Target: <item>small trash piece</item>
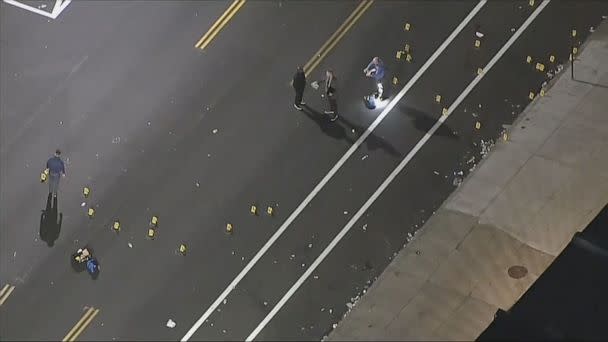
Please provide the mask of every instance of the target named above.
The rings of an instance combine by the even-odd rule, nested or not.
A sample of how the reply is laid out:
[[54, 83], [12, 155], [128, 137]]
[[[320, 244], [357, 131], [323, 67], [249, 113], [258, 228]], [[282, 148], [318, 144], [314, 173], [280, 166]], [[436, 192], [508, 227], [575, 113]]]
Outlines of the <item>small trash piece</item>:
[[170, 329], [175, 328], [176, 324], [176, 322], [175, 322], [171, 319], [169, 319], [166, 324], [166, 327], [170, 328], [172, 328]]
[[435, 97], [435, 101], [438, 103], [442, 102], [441, 101], [441, 95], [436, 95]]
[[483, 38], [484, 36], [484, 34], [482, 32], [476, 31], [475, 34], [478, 38]]
[[439, 172], [435, 171], [432, 172], [436, 175], [439, 175]]
[[133, 246], [131, 242], [128, 243], [129, 248], [133, 248]]
[[314, 81], [311, 83], [311, 87], [315, 90], [318, 90], [319, 89], [319, 85], [318, 81]]
[[312, 248], [313, 246], [312, 242], [311, 244], [310, 242], [308, 245], [308, 248]]
[[367, 153], [366, 155], [362, 156], [361, 160], [364, 160], [368, 158], [368, 157]]
[[85, 207], [86, 206], [86, 202], [82, 202], [81, 205], [81, 207]]
[[362, 228], [364, 232], [365, 231], [366, 231], [368, 224], [366, 224], [368, 223], [364, 224]]
[[346, 215], [348, 214], [348, 211], [344, 211], [343, 214]]

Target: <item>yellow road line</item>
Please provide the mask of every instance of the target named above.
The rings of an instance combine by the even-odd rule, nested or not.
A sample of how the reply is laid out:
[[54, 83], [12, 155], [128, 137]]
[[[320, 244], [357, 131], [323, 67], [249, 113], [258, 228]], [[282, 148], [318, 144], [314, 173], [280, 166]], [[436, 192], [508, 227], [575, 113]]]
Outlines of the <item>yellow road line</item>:
[[90, 306], [85, 312], [81, 318], [62, 340], [64, 342], [72, 341], [76, 341], [79, 336], [86, 328], [92, 321], [98, 313], [100, 309], [96, 309]]
[[16, 287], [8, 284], [6, 284], [0, 292], [0, 306], [4, 303], [13, 291], [15, 288]]
[[211, 27], [207, 32], [195, 45], [196, 48], [203, 50], [214, 38], [222, 29], [234, 15], [238, 12], [241, 7], [245, 4], [246, 0], [235, 0], [213, 25]]
[[373, 4], [374, 0], [363, 0], [332, 36], [322, 46], [304, 66], [305, 74], [307, 76], [314, 70], [323, 59], [352, 27], [369, 8]]

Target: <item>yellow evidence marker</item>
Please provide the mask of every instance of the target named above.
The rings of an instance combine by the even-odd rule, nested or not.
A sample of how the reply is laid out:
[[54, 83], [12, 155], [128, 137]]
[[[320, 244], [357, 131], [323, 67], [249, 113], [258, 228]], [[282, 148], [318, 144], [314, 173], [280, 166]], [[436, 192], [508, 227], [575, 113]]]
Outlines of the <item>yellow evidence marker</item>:
[[448, 108], [443, 108], [442, 113], [443, 115], [447, 115], [448, 113]]
[[556, 56], [552, 55], [549, 57], [549, 61], [552, 63], [556, 62], [555, 61], [555, 57]]
[[406, 61], [408, 62], [412, 62], [412, 56], [409, 54], [407, 54], [406, 57]]
[[532, 57], [531, 56], [527, 56], [526, 58], [526, 62], [529, 63], [533, 62], [532, 61]]
[[232, 233], [233, 229], [233, 228], [232, 224], [228, 223], [227, 223], [226, 227], [226, 231], [229, 233]]
[[273, 214], [273, 207], [269, 206], [267, 208], [267, 214], [270, 216], [274, 215]]
[[154, 238], [155, 234], [155, 232], [154, 228], [150, 227], [148, 230], [148, 237], [150, 238]]
[[117, 219], [116, 221], [114, 221], [113, 225], [113, 229], [118, 232], [119, 230], [120, 232], [120, 223]]
[[398, 79], [397, 77], [393, 77], [392, 82], [395, 86], [396, 85], [398, 84]]
[[181, 244], [179, 248], [180, 253], [183, 255], [185, 254], [187, 249], [185, 244]]
[[436, 95], [435, 97], [435, 101], [438, 103], [442, 102], [441, 101], [441, 95]]
[[250, 209], [250, 213], [253, 215], [257, 215], [257, 207], [254, 205], [252, 205]]
[[410, 31], [411, 27], [410, 23], [406, 23], [404, 27], [405, 32], [406, 31]]
[[532, 100], [533, 100], [535, 96], [534, 92], [530, 92], [529, 95], [529, 99]]
[[88, 213], [87, 213], [90, 219], [91, 218], [93, 217], [95, 212], [94, 208], [89, 208], [88, 211]]
[[88, 197], [90, 193], [90, 188], [85, 186], [84, 188], [83, 186], [83, 195], [85, 198], [89, 198]]
[[481, 127], [481, 124], [478, 120], [478, 122], [476, 122], [475, 127], [478, 131]]
[[40, 177], [40, 181], [43, 183], [48, 179], [49, 171], [48, 167], [47, 169], [46, 169], [41, 173]]
[[474, 46], [477, 48], [481, 47], [480, 46], [480, 40], [475, 40]]
[[158, 225], [158, 217], [156, 216], [152, 216], [151, 221], [151, 225], [156, 226]]

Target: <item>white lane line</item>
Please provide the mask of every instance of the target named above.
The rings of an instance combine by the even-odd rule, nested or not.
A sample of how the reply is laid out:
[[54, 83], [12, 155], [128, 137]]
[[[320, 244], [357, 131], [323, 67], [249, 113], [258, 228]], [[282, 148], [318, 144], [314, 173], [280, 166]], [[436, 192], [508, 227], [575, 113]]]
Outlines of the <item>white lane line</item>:
[[394, 179], [403, 169], [448, 117], [460, 104], [485, 75], [504, 54], [509, 48], [550, 2], [550, 0], [544, 0], [516, 32], [489, 62], [484, 69], [484, 72], [476, 77], [464, 90], [460, 95], [448, 109], [448, 113], [442, 116], [400, 163], [344, 227], [306, 271], [294, 284], [246, 339], [246, 341], [252, 341], [270, 321], [314, 271], [340, 241], [383, 192]]
[[55, 19], [55, 17], [53, 17], [53, 14], [46, 11], [44, 11], [35, 7], [30, 6], [19, 2], [14, 0], [3, 0], [3, 2], [34, 13], [53, 19]]
[[65, 8], [70, 4], [72, 0], [56, 0], [55, 4], [51, 13], [32, 6], [19, 2], [15, 0], [3, 0], [3, 2], [34, 13], [53, 19], [56, 19]]
[[53, 14], [53, 19], [56, 19], [71, 2], [73, 0], [56, 0], [56, 3], [53, 9], [52, 16]]
[[357, 149], [416, 82], [457, 36], [468, 24], [473, 18], [485, 5], [488, 0], [481, 0], [440, 46], [381, 113], [378, 117], [340, 159], [320, 182], [270, 238], [236, 277], [204, 313], [185, 335], [181, 341], [188, 341], [191, 337], [205, 321], [216, 309], [252, 268], [289, 226], [337, 172], [347, 160]]

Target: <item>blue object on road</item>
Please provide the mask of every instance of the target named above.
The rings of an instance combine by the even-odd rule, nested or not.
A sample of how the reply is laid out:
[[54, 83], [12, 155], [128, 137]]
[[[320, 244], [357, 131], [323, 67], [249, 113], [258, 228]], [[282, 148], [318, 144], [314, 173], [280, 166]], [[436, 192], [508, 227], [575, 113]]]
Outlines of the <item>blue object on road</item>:
[[91, 275], [95, 275], [99, 270], [99, 265], [96, 259], [92, 258], [86, 262], [86, 264], [87, 272]]

